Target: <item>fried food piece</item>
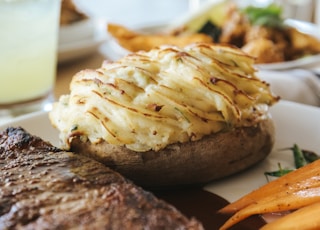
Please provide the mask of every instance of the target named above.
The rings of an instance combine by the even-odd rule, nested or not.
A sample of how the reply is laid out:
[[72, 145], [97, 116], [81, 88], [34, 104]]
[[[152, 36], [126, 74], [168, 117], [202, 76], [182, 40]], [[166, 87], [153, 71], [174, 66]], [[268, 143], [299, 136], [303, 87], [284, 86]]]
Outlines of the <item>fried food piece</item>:
[[153, 48], [163, 45], [174, 45], [179, 47], [183, 47], [189, 44], [196, 42], [213, 42], [212, 38], [207, 35], [198, 33], [196, 34], [182, 34], [178, 35], [166, 34], [146, 34], [140, 33], [130, 30], [123, 26], [115, 24], [108, 24], [108, 31], [117, 41], [122, 47], [130, 51], [134, 52], [142, 50], [147, 51], [151, 50]]
[[258, 26], [254, 25], [256, 26], [251, 26], [246, 32], [244, 40], [245, 44], [244, 45], [254, 40], [262, 38], [267, 39], [271, 41], [280, 49], [279, 51], [283, 52], [284, 50], [288, 45], [290, 39], [286, 32], [283, 29], [279, 28], [275, 28], [263, 26]]
[[70, 24], [74, 22], [80, 21], [87, 18], [87, 16], [83, 13], [79, 11], [72, 0], [62, 0], [61, 5], [60, 21], [60, 25], [65, 25]]
[[264, 38], [260, 38], [252, 40], [242, 47], [242, 50], [252, 56], [256, 58], [254, 62], [258, 64], [263, 63], [269, 63], [280, 62], [285, 61], [284, 52], [281, 46], [280, 46], [268, 39]]
[[[313, 36], [302, 32], [292, 27], [284, 25], [270, 26], [252, 23], [247, 16], [240, 11], [234, 4], [231, 4], [226, 13], [226, 17], [225, 21], [222, 25], [222, 32], [219, 38], [219, 42], [231, 44], [243, 49], [243, 50], [256, 57], [256, 63], [266, 63], [281, 62], [293, 60], [309, 55], [312, 55], [320, 53], [320, 40]], [[257, 42], [257, 44], [253, 43]]]
[[295, 55], [303, 56], [307, 55], [320, 53], [320, 41], [316, 38], [307, 34], [301, 32], [294, 28], [288, 28], [287, 31], [290, 38], [291, 43], [291, 47], [295, 50]]

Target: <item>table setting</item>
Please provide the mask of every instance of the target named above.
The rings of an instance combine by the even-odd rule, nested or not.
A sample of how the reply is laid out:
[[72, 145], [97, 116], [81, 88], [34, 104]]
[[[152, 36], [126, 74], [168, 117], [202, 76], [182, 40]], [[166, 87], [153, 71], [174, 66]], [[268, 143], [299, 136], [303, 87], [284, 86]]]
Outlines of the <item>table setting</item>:
[[[116, 117], [114, 123], [128, 123], [130, 127], [136, 127], [134, 123], [144, 123], [137, 119], [130, 121], [130, 116], [121, 111], [117, 116], [115, 104], [120, 104], [129, 111], [134, 111], [126, 101], [114, 102], [116, 97], [122, 97], [125, 91], [117, 90], [116, 83], [124, 84], [125, 75], [131, 71], [126, 69], [133, 63], [140, 63], [133, 69], [146, 68], [156, 74], [151, 79], [158, 79], [175, 68], [180, 74], [178, 67], [168, 65], [167, 69], [160, 67], [149, 66], [142, 64], [145, 60], [141, 56], [153, 58], [149, 51], [132, 51], [110, 31], [111, 25], [117, 26], [125, 39], [131, 40], [135, 37], [150, 39], [151, 43], [172, 38], [180, 42], [179, 37], [190, 36], [199, 32], [200, 26], [209, 20], [220, 23], [225, 16], [220, 12], [227, 12], [225, 7], [234, 4], [238, 7], [250, 6], [263, 7], [279, 2], [283, 9], [285, 25], [296, 29], [300, 32], [318, 40], [320, 45], [320, 9], [318, 1], [305, 1], [304, 4], [297, 1], [267, 1], [261, 6], [263, 1], [211, 0], [178, 0], [174, 2], [168, 0], [153, 2], [143, 0], [129, 1], [125, 0], [111, 1], [96, 0], [92, 1], [78, 0], [69, 1], [63, 0], [60, 6], [60, 23], [56, 20], [57, 25], [55, 71], [54, 81], [45, 93], [49, 95], [46, 102], [46, 106], [32, 105], [25, 109], [24, 102], [0, 101], [0, 129], [5, 131], [9, 127], [21, 127], [31, 134], [37, 136], [59, 148], [63, 148], [72, 143], [64, 140], [65, 136], [74, 138], [84, 130], [75, 131], [81, 126], [88, 126], [88, 131], [100, 119], [102, 126], [107, 127], [107, 118]], [[232, 174], [203, 183], [194, 190], [192, 186], [183, 186], [172, 193], [150, 188], [142, 183], [141, 187], [170, 203], [192, 220], [193, 216], [203, 225], [203, 229], [228, 229], [232, 226], [236, 229], [260, 229], [280, 219], [275, 211], [270, 212], [276, 214], [269, 218], [268, 213], [259, 212], [245, 216], [243, 221], [236, 220], [238, 212], [222, 213], [223, 207], [236, 202], [243, 197], [278, 179], [266, 176], [266, 172], [278, 172], [284, 169], [292, 171], [299, 170], [296, 164], [292, 146], [298, 146], [304, 151], [314, 152], [320, 158], [320, 121], [320, 53], [306, 54], [302, 57], [278, 62], [256, 63], [245, 55], [231, 51], [233, 47], [229, 45], [224, 48], [215, 50], [217, 56], [222, 55], [218, 62], [230, 64], [230, 69], [226, 70], [217, 66], [217, 74], [222, 72], [232, 78], [241, 76], [245, 73], [250, 75], [249, 80], [261, 87], [259, 90], [248, 85], [240, 90], [234, 82], [226, 84], [233, 90], [235, 99], [230, 104], [243, 100], [250, 101], [258, 92], [262, 94], [261, 100], [270, 107], [267, 117], [273, 120], [274, 130], [273, 144], [267, 156]], [[181, 96], [171, 96], [169, 100], [161, 95], [152, 105], [157, 113], [163, 108], [158, 105], [161, 101], [166, 105], [178, 101], [173, 114], [179, 113], [179, 123], [187, 124], [194, 119], [193, 115], [202, 116], [202, 121], [212, 119], [197, 110], [184, 110], [188, 105]], [[199, 56], [195, 54], [198, 48], [186, 45], [186, 49], [169, 50], [182, 56], [176, 63], [186, 63], [188, 54], [199, 59], [203, 58], [203, 47], [199, 48]], [[119, 127], [117, 131], [114, 125], [107, 129], [114, 134], [107, 141], [111, 143], [121, 143], [122, 139], [131, 139]], [[250, 123], [254, 113], [264, 113], [264, 106], [258, 107], [250, 112], [243, 112]], [[143, 80], [134, 81], [134, 89], [139, 91], [143, 84], [150, 84], [143, 73]], [[91, 104], [97, 103], [90, 112], [76, 111], [75, 107], [85, 105], [90, 108]], [[168, 51], [164, 48], [156, 51], [163, 66], [168, 60], [159, 54]], [[215, 114], [216, 119], [232, 116], [221, 107], [223, 112]], [[199, 90], [195, 90], [196, 99], [192, 100], [195, 104], [199, 103], [203, 108]], [[210, 81], [213, 85], [229, 81], [217, 79], [211, 75]], [[181, 72], [182, 76], [191, 77], [194, 70], [190, 67], [189, 71]], [[88, 89], [92, 90], [94, 96], [99, 95], [95, 103], [89, 96]], [[102, 133], [101, 128], [92, 128], [95, 137]], [[79, 145], [90, 156], [92, 149]], [[99, 106], [101, 98], [108, 101], [108, 105]], [[180, 91], [184, 93], [185, 87], [176, 82], [171, 82], [181, 87]], [[280, 213], [282, 217], [291, 212], [283, 209]], [[110, 77], [107, 84], [101, 77], [103, 75]], [[171, 124], [166, 128], [164, 119], [162, 129], [171, 130]], [[84, 137], [86, 141], [99, 142], [90, 137]], [[207, 90], [203, 83], [196, 86], [203, 90]], [[110, 110], [103, 121], [102, 111], [107, 111]], [[90, 113], [94, 119], [85, 117], [84, 113]], [[214, 208], [210, 202], [221, 205]], [[119, 172], [127, 177], [126, 170]], [[213, 47], [219, 46], [218, 42], [213, 42]], [[312, 13], [306, 14], [305, 11], [313, 9]], [[8, 158], [3, 157], [0, 161], [6, 162]], [[142, 110], [141, 114], [148, 114], [147, 110]], [[92, 79], [93, 86], [87, 88]], [[230, 226], [224, 224], [231, 219]], [[131, 134], [139, 129], [132, 128]], [[157, 91], [149, 86], [143, 90], [150, 89]], [[65, 13], [63, 23], [61, 13]], [[102, 154], [95, 159], [103, 159]], [[0, 190], [6, 187], [3, 182]], [[120, 67], [125, 69], [116, 73]], [[204, 64], [210, 63], [204, 58]], [[251, 63], [252, 69], [249, 65], [240, 63]], [[0, 133], [0, 140], [5, 135]], [[134, 150], [139, 148], [132, 144]], [[244, 88], [248, 91], [243, 95]], [[144, 44], [150, 44], [143, 39]], [[0, 93], [1, 98], [7, 98]], [[142, 138], [148, 140], [148, 135]], [[190, 179], [193, 174], [190, 169]], [[314, 203], [320, 202], [315, 198]], [[92, 151], [99, 152], [99, 148]], [[4, 173], [0, 177], [6, 178]], [[311, 204], [306, 202], [305, 207]], [[188, 177], [186, 172], [183, 177]], [[210, 194], [218, 197], [213, 198]]]
[[[317, 83], [316, 75], [319, 61], [320, 59], [318, 55], [314, 55], [300, 60], [291, 61], [283, 63], [261, 64], [257, 66], [263, 79], [269, 80], [276, 83], [271, 84], [277, 94], [279, 92], [283, 99], [311, 105], [320, 106], [317, 98], [319, 94], [319, 87]], [[69, 53], [71, 61], [74, 55], [78, 55], [79, 58], [96, 51], [97, 56], [101, 56], [95, 67], [98, 67], [102, 60], [106, 59], [114, 61], [129, 53], [119, 46], [111, 36], [107, 34], [106, 27], [106, 21], [110, 20], [113, 23], [111, 19], [94, 18], [90, 20], [89, 24], [94, 24], [89, 32], [87, 29], [88, 25], [77, 25], [78, 29], [75, 33], [82, 34], [82, 36], [89, 36], [82, 32], [90, 33], [91, 30], [95, 28], [98, 39], [98, 41], [91, 42], [90, 46], [93, 46], [81, 53], [83, 51], [77, 51], [77, 42], [75, 42], [75, 54], [73, 54], [71, 47]], [[163, 30], [163, 27], [168, 23], [161, 19], [156, 22], [140, 22], [137, 18], [137, 24], [132, 20], [125, 23], [132, 26], [132, 29], [148, 31], [154, 31]], [[315, 36], [320, 37], [319, 33], [316, 31], [317, 27], [313, 24], [309, 22], [302, 22], [294, 19], [292, 23], [297, 24], [306, 32], [312, 32]], [[281, 89], [285, 84], [292, 84], [292, 87], [297, 87], [297, 96], [292, 91], [291, 95]], [[186, 17], [191, 15], [184, 13], [180, 13], [179, 17], [170, 19], [174, 25], [181, 23], [182, 19], [186, 21]], [[62, 91], [67, 94], [68, 88], [64, 86], [66, 81], [57, 78], [63, 82], [59, 88], [66, 88]], [[65, 65], [63, 65], [64, 59], [68, 59], [68, 53], [66, 56], [61, 58], [61, 65], [63, 70]], [[68, 46], [61, 42], [61, 50]], [[310, 89], [310, 85], [309, 81], [313, 82], [315, 86]], [[302, 93], [306, 90], [311, 93], [310, 95]], [[62, 36], [67, 36], [62, 33], [60, 39], [63, 39]], [[60, 55], [64, 55], [64, 51], [62, 50]], [[100, 18], [100, 13], [96, 13]], [[83, 24], [88, 24], [88, 20]], [[88, 62], [92, 61], [88, 57]], [[298, 77], [288, 77], [294, 75]], [[306, 83], [305, 77], [308, 79]], [[297, 72], [293, 70], [298, 69]], [[120, 19], [117, 20], [121, 23]], [[199, 11], [203, 11], [201, 8]], [[81, 43], [81, 37], [79, 38]], [[283, 79], [283, 85], [281, 82]], [[206, 6], [202, 8], [207, 8]]]

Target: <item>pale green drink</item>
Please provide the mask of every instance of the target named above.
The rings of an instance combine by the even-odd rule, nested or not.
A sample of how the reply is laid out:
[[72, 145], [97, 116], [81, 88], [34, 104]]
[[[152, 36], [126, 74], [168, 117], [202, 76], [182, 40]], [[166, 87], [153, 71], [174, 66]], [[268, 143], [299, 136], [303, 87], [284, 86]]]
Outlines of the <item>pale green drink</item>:
[[18, 103], [22, 106], [21, 102], [36, 101], [46, 97], [51, 94], [55, 81], [57, 60], [57, 40], [59, 24], [60, 8], [60, 0], [0, 0], [0, 105], [1, 109], [11, 106]]

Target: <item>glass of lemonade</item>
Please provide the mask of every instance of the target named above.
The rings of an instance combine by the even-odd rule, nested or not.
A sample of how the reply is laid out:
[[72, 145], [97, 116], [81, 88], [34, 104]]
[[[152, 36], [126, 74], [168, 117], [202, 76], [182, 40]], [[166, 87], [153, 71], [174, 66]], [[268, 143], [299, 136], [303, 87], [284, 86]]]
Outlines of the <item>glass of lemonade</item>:
[[57, 62], [57, 48], [61, 0], [0, 0], [0, 120], [6, 117], [13, 117], [18, 115], [35, 111], [49, 109], [53, 99], [53, 89], [55, 81]]

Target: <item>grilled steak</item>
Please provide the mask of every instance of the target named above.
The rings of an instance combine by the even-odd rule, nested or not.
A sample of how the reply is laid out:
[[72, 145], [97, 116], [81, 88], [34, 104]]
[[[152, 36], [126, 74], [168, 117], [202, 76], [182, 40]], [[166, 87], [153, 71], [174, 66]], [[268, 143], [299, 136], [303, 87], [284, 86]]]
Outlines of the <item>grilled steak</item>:
[[110, 169], [92, 159], [69, 152], [63, 151], [42, 140], [28, 133], [23, 128], [9, 128], [0, 133], [0, 229], [203, 229], [202, 225], [196, 220], [187, 218], [171, 205], [157, 198], [151, 193], [144, 190]]

